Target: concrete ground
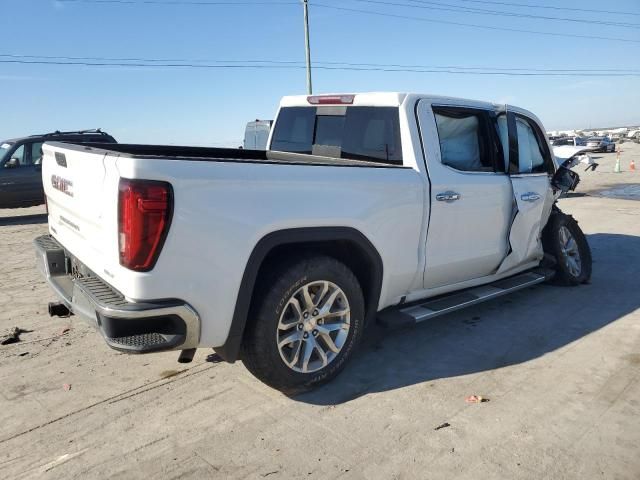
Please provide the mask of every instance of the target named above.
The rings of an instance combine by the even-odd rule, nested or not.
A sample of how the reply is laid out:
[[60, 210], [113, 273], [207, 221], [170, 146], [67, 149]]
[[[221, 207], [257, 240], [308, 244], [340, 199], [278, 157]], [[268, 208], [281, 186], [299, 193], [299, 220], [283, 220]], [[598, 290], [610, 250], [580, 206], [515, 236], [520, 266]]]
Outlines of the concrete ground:
[[[600, 169], [585, 174], [577, 192], [559, 202], [562, 209], [573, 214], [587, 233], [594, 257], [592, 284], [571, 288], [542, 285], [405, 330], [388, 332], [372, 329], [359, 353], [336, 381], [315, 391], [291, 399], [257, 382], [241, 364], [218, 363], [210, 350], [200, 350], [191, 365], [176, 364], [177, 353], [132, 357], [110, 350], [92, 328], [75, 319], [51, 319], [45, 313], [47, 303], [55, 298], [35, 270], [30, 239], [47, 231], [43, 207], [0, 211], [0, 332], [15, 326], [28, 330], [18, 343], [0, 346], [0, 477], [5, 478], [284, 478], [476, 479], [481, 478], [538, 479], [640, 479], [640, 203], [627, 194], [619, 199], [601, 196], [600, 190], [631, 186], [630, 193], [640, 188], [640, 172], [627, 171], [631, 154], [640, 165], [640, 145], [623, 146], [623, 173], [612, 174], [614, 154], [601, 155]], [[490, 402], [466, 405], [466, 395], [484, 395]]]

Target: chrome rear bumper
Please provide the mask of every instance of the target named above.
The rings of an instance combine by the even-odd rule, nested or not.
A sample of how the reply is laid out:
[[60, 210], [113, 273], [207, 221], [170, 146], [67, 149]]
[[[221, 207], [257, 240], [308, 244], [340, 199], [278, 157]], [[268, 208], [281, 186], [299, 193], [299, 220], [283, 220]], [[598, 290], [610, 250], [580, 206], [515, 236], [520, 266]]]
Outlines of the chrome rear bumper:
[[38, 267], [53, 290], [71, 312], [86, 319], [100, 330], [107, 344], [114, 349], [130, 353], [146, 353], [159, 351], [192, 349], [198, 346], [200, 331], [200, 320], [194, 309], [185, 302], [173, 299], [138, 302], [130, 301], [99, 277], [83, 268], [88, 274], [73, 275], [73, 265], [79, 264], [50, 234], [34, 238], [34, 243]]

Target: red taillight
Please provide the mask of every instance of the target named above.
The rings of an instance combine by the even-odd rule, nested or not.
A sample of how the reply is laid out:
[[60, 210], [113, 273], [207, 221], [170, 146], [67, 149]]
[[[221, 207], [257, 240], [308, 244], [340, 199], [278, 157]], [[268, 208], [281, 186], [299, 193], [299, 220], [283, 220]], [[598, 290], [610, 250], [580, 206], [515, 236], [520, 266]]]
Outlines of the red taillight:
[[172, 208], [172, 189], [169, 183], [154, 181], [121, 179], [119, 186], [119, 206], [118, 217], [120, 264], [129, 269], [139, 271], [147, 271], [153, 268], [162, 247], [171, 220]]
[[308, 96], [307, 99], [308, 102], [313, 105], [336, 105], [353, 104], [354, 99], [356, 95], [324, 95], [322, 96]]

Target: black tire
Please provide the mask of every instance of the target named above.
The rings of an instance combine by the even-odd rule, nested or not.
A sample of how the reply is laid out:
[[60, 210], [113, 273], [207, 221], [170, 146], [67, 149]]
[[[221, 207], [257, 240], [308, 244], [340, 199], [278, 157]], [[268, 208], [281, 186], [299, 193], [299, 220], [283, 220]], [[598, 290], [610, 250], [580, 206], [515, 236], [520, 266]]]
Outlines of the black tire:
[[[273, 269], [269, 274], [260, 279], [260, 290], [252, 305], [249, 321], [242, 346], [242, 360], [248, 370], [265, 384], [289, 394], [296, 393], [313, 388], [332, 379], [340, 373], [352, 355], [362, 337], [365, 311], [363, 294], [359, 283], [353, 272], [342, 263], [331, 257], [318, 255], [297, 260]], [[281, 356], [278, 346], [278, 327], [280, 318], [290, 299], [301, 287], [315, 281], [327, 281], [333, 283], [343, 291], [350, 308], [349, 331], [340, 351], [327, 365], [316, 371], [308, 373], [295, 371], [287, 365]]]
[[[559, 209], [554, 209], [543, 232], [542, 238], [544, 252], [553, 255], [556, 262], [555, 267], [556, 273], [553, 279], [553, 283], [560, 285], [573, 286], [589, 282], [592, 271], [592, 260], [590, 248], [586, 238], [575, 219], [571, 216], [563, 213]], [[575, 256], [567, 255], [563, 252], [563, 246], [562, 229], [566, 228], [575, 242], [577, 253], [579, 257], [579, 271], [576, 275]]]

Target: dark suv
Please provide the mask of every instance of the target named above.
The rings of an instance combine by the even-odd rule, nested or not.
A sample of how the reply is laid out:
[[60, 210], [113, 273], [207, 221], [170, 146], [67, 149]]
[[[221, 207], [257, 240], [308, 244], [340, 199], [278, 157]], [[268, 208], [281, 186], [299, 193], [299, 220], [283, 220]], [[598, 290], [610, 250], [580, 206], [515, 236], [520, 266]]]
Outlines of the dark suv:
[[57, 141], [75, 143], [117, 143], [113, 137], [100, 129], [71, 132], [56, 132], [0, 141], [0, 208], [12, 208], [33, 206], [44, 203], [44, 193], [41, 174], [42, 146], [45, 141]]

